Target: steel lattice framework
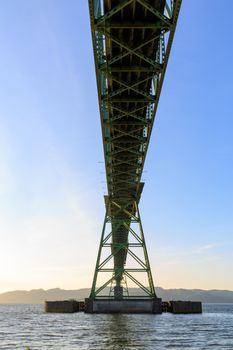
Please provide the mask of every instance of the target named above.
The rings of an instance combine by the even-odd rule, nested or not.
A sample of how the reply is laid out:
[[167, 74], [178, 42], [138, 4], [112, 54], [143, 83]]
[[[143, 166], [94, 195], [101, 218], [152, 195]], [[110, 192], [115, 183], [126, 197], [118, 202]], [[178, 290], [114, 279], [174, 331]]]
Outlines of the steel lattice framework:
[[[154, 286], [138, 206], [143, 187], [141, 178], [165, 73], [181, 4], [181, 0], [89, 0], [89, 6], [94, 53], [98, 92], [106, 171], [108, 194], [105, 198], [106, 212], [90, 299], [107, 298], [118, 299], [136, 297], [130, 294], [127, 285], [129, 280], [142, 290], [140, 297], [156, 298]], [[98, 277], [104, 274], [106, 278], [105, 282], [98, 283]], [[132, 266], [128, 266], [130, 258]]]

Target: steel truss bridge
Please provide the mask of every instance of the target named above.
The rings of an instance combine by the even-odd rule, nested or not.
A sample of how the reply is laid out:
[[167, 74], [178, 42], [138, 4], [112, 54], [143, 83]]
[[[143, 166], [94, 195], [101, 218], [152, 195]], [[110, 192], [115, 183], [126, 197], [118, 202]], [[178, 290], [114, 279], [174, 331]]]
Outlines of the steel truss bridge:
[[[141, 179], [152, 130], [178, 17], [182, 0], [89, 0], [89, 7], [96, 73], [106, 172], [108, 194], [105, 198], [106, 213], [100, 243], [90, 298], [94, 300], [104, 298], [119, 300], [131, 298], [144, 298], [155, 299], [156, 295], [138, 206], [144, 184]], [[129, 287], [137, 287], [137, 293], [129, 292], [136, 290]], [[141, 292], [138, 294], [138, 286]]]

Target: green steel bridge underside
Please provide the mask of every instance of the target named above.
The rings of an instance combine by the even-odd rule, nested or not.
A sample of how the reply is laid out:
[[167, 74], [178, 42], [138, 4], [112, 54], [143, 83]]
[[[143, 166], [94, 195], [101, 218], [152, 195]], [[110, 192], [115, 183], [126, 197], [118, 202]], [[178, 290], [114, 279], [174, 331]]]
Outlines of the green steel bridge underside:
[[[90, 299], [104, 298], [119, 299], [135, 297], [156, 298], [156, 296], [138, 206], [144, 183], [141, 180], [144, 165], [168, 60], [181, 4], [181, 0], [89, 0], [90, 17], [95, 63], [105, 162], [108, 194], [105, 198], [106, 211]], [[141, 288], [141, 292], [136, 295], [130, 295], [128, 284]]]

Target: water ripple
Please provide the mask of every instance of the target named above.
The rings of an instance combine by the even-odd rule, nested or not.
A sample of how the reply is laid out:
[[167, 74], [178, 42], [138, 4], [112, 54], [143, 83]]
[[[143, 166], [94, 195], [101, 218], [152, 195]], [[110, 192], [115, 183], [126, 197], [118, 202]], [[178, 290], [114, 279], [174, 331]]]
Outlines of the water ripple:
[[124, 349], [131, 350], [160, 350], [169, 349], [176, 350], [180, 349], [185, 350], [209, 349], [214, 350], [233, 350], [233, 304], [206, 304], [202, 315], [174, 315], [170, 314], [154, 315], [93, 315], [81, 313], [71, 314], [44, 314], [42, 305], [0, 305], [0, 350], [7, 350], [25, 349], [29, 346], [31, 350], [43, 349], [65, 350], [120, 350]]

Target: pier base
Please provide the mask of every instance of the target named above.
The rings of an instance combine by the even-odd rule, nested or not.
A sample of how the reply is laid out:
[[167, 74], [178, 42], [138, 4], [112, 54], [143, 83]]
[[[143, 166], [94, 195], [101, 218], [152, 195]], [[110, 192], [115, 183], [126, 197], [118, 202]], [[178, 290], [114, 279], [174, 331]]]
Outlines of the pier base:
[[202, 302], [182, 301], [166, 301], [162, 302], [160, 298], [150, 300], [148, 299], [139, 299], [119, 300], [99, 299], [93, 300], [88, 298], [84, 301], [69, 300], [59, 301], [45, 301], [45, 312], [52, 313], [71, 313], [83, 311], [87, 313], [124, 313], [129, 314], [133, 313], [137, 314], [138, 313], [160, 314], [163, 312], [169, 312], [175, 314], [183, 314], [202, 313]]
[[174, 314], [187, 314], [198, 313], [202, 313], [202, 303], [197, 301], [165, 301], [163, 302], [162, 303], [162, 311], [165, 312], [170, 312]]
[[89, 299], [85, 299], [85, 312], [88, 313], [128, 313], [126, 314], [133, 313], [141, 313], [162, 314], [162, 302], [160, 298], [153, 300], [143, 299], [115, 300], [101, 299], [95, 300]]
[[62, 301], [45, 301], [45, 312], [52, 313], [73, 313], [75, 312], [84, 311], [84, 302], [80, 302], [75, 300], [66, 300]]
[[202, 313], [202, 304], [201, 302], [185, 301], [171, 301], [171, 312], [175, 314], [183, 314], [198, 313]]

